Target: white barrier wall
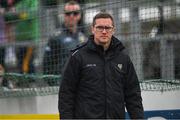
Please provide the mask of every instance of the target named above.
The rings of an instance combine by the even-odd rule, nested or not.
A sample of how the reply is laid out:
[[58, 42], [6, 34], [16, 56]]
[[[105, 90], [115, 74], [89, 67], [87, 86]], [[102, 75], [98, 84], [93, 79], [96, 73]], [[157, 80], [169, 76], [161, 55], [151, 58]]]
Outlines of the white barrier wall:
[[58, 96], [56, 95], [49, 95], [47, 96], [41, 96], [23, 97], [18, 97], [12, 98], [12, 97], [0, 99], [0, 114], [37, 114], [57, 114], [58, 112]]
[[143, 104], [145, 111], [154, 110], [164, 110], [179, 109], [180, 111], [180, 90], [175, 90], [177, 91], [169, 91], [163, 92], [155, 91], [157, 92], [151, 91], [144, 91], [142, 92]]
[[[58, 112], [58, 95], [50, 95], [46, 96], [42, 96], [26, 97], [19, 97], [11, 98], [13, 97], [5, 98], [1, 98], [0, 101], [0, 114], [43, 114], [57, 114]], [[144, 106], [145, 111], [159, 110], [163, 110], [180, 109], [180, 99], [179, 101], [180, 95], [180, 90], [176, 90], [178, 91], [157, 92], [149, 91], [142, 91], [143, 104]]]

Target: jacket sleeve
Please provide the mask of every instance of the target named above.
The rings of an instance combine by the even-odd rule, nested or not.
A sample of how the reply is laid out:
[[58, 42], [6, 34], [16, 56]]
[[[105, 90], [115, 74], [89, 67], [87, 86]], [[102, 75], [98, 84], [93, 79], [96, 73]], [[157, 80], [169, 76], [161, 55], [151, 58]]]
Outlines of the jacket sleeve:
[[125, 84], [125, 91], [124, 89], [125, 97], [125, 102], [126, 108], [128, 112], [131, 119], [143, 119], [144, 117], [144, 112], [142, 102], [141, 92], [138, 79], [132, 62], [131, 61], [129, 57], [128, 61], [129, 61], [128, 63], [127, 74], [126, 78], [127, 77]]
[[49, 45], [50, 40], [47, 45], [46, 44], [45, 49], [43, 57], [43, 73], [45, 74], [49, 74], [50, 66], [50, 62], [51, 64], [50, 60], [51, 50], [52, 49]]
[[77, 85], [79, 80], [79, 71], [80, 65], [76, 58], [73, 56], [71, 56], [65, 66], [63, 73], [62, 81], [60, 86], [59, 95], [58, 107], [61, 119], [70, 119], [74, 118], [74, 112], [75, 98], [77, 89]]

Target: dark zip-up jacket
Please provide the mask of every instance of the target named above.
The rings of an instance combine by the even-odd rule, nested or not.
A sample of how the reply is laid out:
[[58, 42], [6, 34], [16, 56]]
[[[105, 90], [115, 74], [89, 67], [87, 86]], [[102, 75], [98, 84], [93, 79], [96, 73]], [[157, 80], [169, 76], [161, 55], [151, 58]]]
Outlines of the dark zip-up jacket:
[[86, 118], [90, 119], [94, 118], [99, 119], [114, 119], [125, 118], [125, 106], [131, 118], [136, 119], [134, 118], [143, 119], [143, 110], [141, 94], [140, 88], [137, 76], [134, 69], [133, 65], [128, 55], [124, 54], [122, 51], [124, 48], [122, 44], [118, 39], [113, 36], [109, 49], [104, 52], [103, 47], [96, 45], [93, 41], [93, 36], [90, 37], [87, 43], [78, 48], [73, 52], [66, 65], [63, 74], [63, 79], [60, 86], [59, 97], [59, 110], [61, 119], [69, 118], [67, 119], [75, 118], [77, 119], [82, 118]]

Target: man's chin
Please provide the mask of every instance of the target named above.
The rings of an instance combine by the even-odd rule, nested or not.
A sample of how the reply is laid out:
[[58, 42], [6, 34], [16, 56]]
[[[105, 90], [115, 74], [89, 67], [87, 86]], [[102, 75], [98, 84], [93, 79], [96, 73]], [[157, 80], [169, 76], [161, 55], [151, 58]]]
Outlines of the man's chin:
[[103, 38], [105, 39], [101, 39], [100, 42], [103, 43], [107, 43], [108, 42], [107, 38]]
[[107, 41], [100, 41], [99, 43], [102, 45], [104, 45], [108, 43]]

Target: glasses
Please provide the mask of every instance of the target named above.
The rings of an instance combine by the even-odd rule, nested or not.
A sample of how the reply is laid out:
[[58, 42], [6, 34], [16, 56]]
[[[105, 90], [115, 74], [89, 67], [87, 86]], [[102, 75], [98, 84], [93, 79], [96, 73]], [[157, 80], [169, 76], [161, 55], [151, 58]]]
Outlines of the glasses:
[[63, 13], [67, 16], [71, 16], [70, 15], [76, 16], [80, 14], [80, 11], [65, 11], [65, 13]]
[[113, 28], [114, 27], [108, 26], [97, 26], [95, 27], [98, 32], [103, 32], [105, 30], [107, 32], [112, 32]]

